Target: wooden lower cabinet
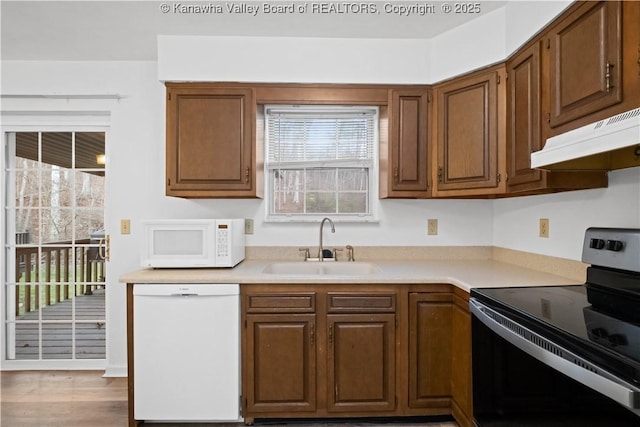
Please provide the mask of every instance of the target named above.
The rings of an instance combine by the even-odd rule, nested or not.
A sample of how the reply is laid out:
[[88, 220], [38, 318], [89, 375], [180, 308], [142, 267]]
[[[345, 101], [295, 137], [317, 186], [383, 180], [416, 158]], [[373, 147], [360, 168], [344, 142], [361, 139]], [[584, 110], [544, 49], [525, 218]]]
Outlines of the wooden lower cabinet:
[[454, 299], [452, 309], [452, 347], [451, 345], [452, 356], [451, 360], [452, 366], [451, 384], [452, 388], [452, 412], [460, 427], [474, 427], [473, 418], [472, 373], [471, 323], [471, 315], [469, 309], [469, 294], [454, 287]]
[[252, 387], [246, 389], [246, 412], [296, 412], [316, 410], [316, 392], [315, 319], [315, 314], [247, 314], [246, 340], [247, 344], [245, 350], [251, 361], [245, 365], [247, 377], [253, 378]]
[[446, 293], [432, 293], [420, 292], [409, 294], [409, 407], [414, 408], [449, 407], [451, 392], [451, 350], [452, 294]]
[[472, 418], [470, 392], [471, 360], [469, 354], [455, 354], [463, 351], [470, 352], [470, 320], [468, 311], [463, 310], [469, 295], [450, 285], [322, 284], [242, 285], [242, 315], [243, 417], [248, 425], [257, 419], [282, 418], [382, 417], [452, 415], [464, 427]]
[[337, 315], [329, 314], [327, 318], [328, 328], [328, 399], [327, 410], [331, 412], [368, 412], [391, 411], [395, 409], [395, 314], [351, 314]]

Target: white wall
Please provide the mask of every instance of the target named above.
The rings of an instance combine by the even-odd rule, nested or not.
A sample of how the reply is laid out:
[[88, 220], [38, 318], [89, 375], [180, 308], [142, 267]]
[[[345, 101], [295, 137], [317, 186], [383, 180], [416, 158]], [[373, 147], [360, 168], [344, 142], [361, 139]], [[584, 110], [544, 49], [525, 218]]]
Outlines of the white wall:
[[331, 83], [426, 83], [429, 73], [429, 40], [419, 39], [363, 39], [287, 37], [214, 37], [192, 36], [158, 36], [158, 79], [162, 81], [213, 81]]
[[[567, 192], [545, 195], [495, 200], [493, 207], [493, 245], [513, 249], [577, 260], [581, 259], [582, 242], [586, 228], [591, 226], [640, 228], [640, 167], [609, 172], [609, 188]], [[538, 233], [539, 218], [549, 218], [549, 238], [539, 238]]]

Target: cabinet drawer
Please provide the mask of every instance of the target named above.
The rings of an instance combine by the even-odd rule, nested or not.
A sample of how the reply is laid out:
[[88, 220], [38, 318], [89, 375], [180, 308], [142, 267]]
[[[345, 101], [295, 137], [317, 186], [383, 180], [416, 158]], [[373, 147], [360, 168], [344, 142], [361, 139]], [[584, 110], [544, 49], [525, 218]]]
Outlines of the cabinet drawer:
[[327, 296], [328, 300], [327, 305], [329, 313], [362, 312], [395, 312], [396, 302], [396, 298], [395, 294], [385, 293], [333, 293], [329, 292]]
[[267, 294], [248, 294], [246, 298], [247, 313], [271, 313], [275, 312], [282, 313], [286, 312], [297, 313], [315, 313], [315, 293], [310, 293], [297, 293], [275, 294], [271, 293]]

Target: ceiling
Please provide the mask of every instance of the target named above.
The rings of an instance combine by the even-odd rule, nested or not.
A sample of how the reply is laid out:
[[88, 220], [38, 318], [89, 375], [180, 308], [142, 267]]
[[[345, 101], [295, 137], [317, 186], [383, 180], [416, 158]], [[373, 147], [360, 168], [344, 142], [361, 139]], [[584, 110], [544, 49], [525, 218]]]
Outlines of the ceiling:
[[[157, 60], [157, 35], [249, 36], [282, 37], [390, 38], [408, 38], [412, 39], [431, 38], [505, 5], [506, 1], [483, 0], [479, 4], [480, 13], [443, 13], [443, 1], [330, 1], [298, 0], [280, 1], [270, 0], [228, 1], [212, 0], [158, 1], [154, 0], [136, 1], [61, 1], [1, 0], [0, 4], [1, 56], [3, 60]], [[263, 3], [285, 6], [293, 4], [297, 7], [307, 5], [306, 13], [265, 13]], [[430, 5], [429, 13], [398, 14], [398, 6], [419, 6]], [[344, 5], [359, 6], [373, 4], [377, 13], [354, 12]], [[251, 6], [261, 8], [255, 16], [245, 9], [238, 12], [229, 12], [229, 6]], [[210, 13], [184, 13], [194, 6], [210, 7]], [[325, 8], [314, 13], [313, 9], [317, 4]], [[162, 6], [167, 4], [169, 11], [163, 14]], [[221, 11], [213, 12], [212, 6], [220, 7]]]

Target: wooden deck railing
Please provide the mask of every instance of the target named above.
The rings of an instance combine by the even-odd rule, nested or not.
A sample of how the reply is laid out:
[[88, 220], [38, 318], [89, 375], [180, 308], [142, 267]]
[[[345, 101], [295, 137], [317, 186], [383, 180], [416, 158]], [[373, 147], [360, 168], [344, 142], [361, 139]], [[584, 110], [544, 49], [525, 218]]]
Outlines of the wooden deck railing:
[[[98, 287], [103, 286], [105, 273], [104, 262], [97, 256], [98, 248], [89, 246], [78, 246], [92, 243], [90, 239], [77, 240], [73, 246], [70, 242], [55, 242], [48, 246], [32, 247], [20, 246], [16, 247], [16, 287], [15, 310], [16, 316], [38, 310], [40, 306], [54, 305], [75, 295], [89, 294]], [[38, 297], [38, 289], [43, 296]]]

